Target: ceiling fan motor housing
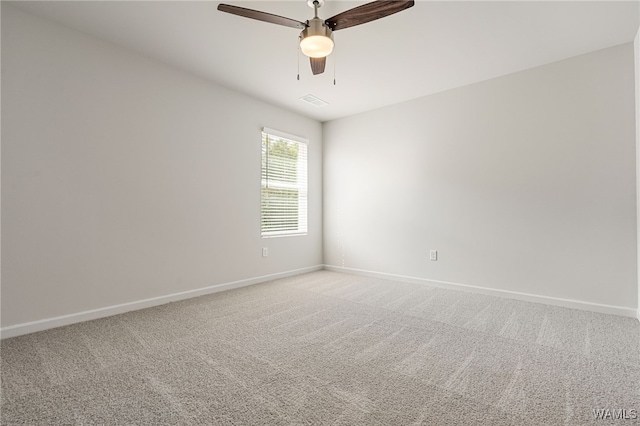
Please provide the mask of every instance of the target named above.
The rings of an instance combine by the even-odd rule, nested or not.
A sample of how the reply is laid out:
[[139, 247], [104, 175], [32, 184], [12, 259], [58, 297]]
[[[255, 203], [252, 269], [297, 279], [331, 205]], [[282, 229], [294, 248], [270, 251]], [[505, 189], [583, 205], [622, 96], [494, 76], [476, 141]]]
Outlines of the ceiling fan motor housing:
[[300, 33], [300, 45], [302, 50], [305, 55], [314, 58], [319, 58], [328, 56], [332, 51], [334, 45], [332, 31], [324, 22], [323, 20], [315, 16], [314, 18], [308, 21], [308, 26]]

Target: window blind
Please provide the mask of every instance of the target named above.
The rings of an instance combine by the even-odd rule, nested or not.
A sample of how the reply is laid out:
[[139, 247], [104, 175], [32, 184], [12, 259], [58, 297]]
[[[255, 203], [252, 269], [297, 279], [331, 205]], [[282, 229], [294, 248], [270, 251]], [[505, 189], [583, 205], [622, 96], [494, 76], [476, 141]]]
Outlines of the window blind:
[[307, 233], [307, 157], [308, 145], [307, 140], [270, 129], [264, 128], [262, 134], [261, 204], [261, 236], [266, 237], [293, 235], [303, 235]]

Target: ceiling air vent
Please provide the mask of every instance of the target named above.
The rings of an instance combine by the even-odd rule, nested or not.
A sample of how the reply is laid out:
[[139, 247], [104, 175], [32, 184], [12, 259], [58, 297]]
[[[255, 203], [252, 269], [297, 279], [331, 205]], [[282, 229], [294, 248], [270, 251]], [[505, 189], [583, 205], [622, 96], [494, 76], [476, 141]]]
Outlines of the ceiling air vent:
[[327, 102], [322, 100], [311, 94], [308, 94], [300, 98], [301, 100], [317, 107], [321, 107], [329, 104]]

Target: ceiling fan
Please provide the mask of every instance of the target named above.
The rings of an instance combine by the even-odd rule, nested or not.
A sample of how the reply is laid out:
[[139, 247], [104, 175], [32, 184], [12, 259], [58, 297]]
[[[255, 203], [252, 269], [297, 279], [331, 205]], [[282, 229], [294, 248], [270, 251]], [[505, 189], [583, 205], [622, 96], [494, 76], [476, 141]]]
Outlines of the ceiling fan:
[[325, 20], [318, 17], [318, 9], [324, 4], [324, 0], [307, 0], [307, 4], [314, 9], [314, 17], [304, 22], [268, 13], [226, 4], [218, 4], [218, 10], [236, 15], [285, 26], [301, 29], [300, 38], [300, 48], [303, 53], [310, 58], [311, 68], [314, 75], [323, 73], [326, 65], [326, 58], [333, 50], [334, 45], [333, 36], [333, 31], [344, 29], [376, 20], [396, 13], [414, 6], [414, 0], [393, 0], [389, 1], [381, 0], [374, 1], [348, 10]]

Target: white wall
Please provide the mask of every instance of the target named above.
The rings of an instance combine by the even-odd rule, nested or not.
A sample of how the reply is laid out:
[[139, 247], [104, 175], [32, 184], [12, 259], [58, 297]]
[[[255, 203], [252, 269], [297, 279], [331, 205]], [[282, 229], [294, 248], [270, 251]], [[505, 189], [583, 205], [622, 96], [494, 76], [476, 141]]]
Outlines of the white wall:
[[[461, 88], [326, 123], [324, 127], [324, 264], [361, 271], [391, 274], [615, 307], [611, 311], [634, 315], [637, 301], [636, 256], [636, 206], [633, 47], [630, 43]], [[438, 249], [439, 261], [429, 262], [429, 249]]]
[[[17, 10], [2, 3], [2, 327], [10, 326], [179, 292], [322, 265], [321, 160], [322, 124], [264, 103]], [[309, 139], [309, 236], [262, 240], [260, 236], [260, 132], [263, 125]], [[261, 258], [262, 246], [269, 246], [269, 258]]]
[[[635, 105], [636, 143], [636, 172], [637, 210], [637, 223], [640, 224], [640, 30], [639, 30], [634, 40], [635, 78]], [[638, 243], [638, 262], [637, 291], [638, 295], [637, 306], [637, 317], [640, 321], [640, 227], [637, 228], [638, 235], [637, 239]]]

